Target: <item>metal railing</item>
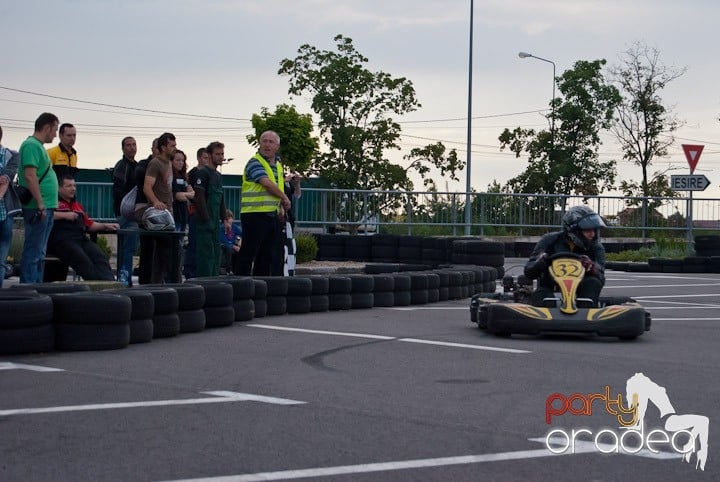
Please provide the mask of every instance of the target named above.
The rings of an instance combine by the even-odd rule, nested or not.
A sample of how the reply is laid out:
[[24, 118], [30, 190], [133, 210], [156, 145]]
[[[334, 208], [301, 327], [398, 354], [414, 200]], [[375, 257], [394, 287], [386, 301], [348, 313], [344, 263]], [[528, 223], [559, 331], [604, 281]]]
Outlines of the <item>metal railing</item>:
[[[563, 211], [574, 205], [586, 204], [604, 217], [610, 226], [619, 233], [644, 237], [657, 230], [684, 231], [690, 236], [693, 228], [720, 232], [720, 199], [605, 196], [587, 196], [486, 193], [471, 193], [471, 228], [473, 234], [483, 235], [504, 234], [521, 236], [541, 233], [559, 227]], [[366, 233], [379, 232], [461, 235], [465, 229], [465, 192], [420, 192], [341, 190], [307, 188], [302, 190], [302, 198], [293, 201], [298, 227], [316, 229], [329, 232], [342, 231]], [[113, 219], [112, 200], [112, 185], [108, 183], [84, 183], [78, 183], [78, 199], [86, 208], [91, 217], [100, 220]], [[233, 209], [239, 219], [241, 187], [224, 187], [227, 208]]]

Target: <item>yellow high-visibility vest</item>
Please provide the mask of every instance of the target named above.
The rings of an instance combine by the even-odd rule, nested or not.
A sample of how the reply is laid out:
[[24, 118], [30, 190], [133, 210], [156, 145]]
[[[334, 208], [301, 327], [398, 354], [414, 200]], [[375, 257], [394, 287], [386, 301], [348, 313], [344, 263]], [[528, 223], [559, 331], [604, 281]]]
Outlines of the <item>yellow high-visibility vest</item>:
[[[247, 170], [247, 164], [246, 166], [242, 186], [242, 198], [241, 213], [270, 213], [278, 211], [280, 204], [280, 198], [268, 193], [267, 189], [259, 183], [253, 182], [248, 179]], [[284, 185], [283, 168], [281, 163], [277, 160], [275, 171], [270, 165], [258, 152], [252, 158], [259, 161], [270, 179], [282, 190]]]

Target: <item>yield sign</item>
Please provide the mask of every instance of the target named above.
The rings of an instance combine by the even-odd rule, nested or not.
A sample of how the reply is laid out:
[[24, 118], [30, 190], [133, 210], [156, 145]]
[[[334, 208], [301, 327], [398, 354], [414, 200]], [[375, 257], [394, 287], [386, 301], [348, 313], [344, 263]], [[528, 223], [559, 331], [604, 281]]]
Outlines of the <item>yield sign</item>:
[[704, 147], [704, 145], [694, 145], [682, 144], [683, 149], [688, 163], [690, 167], [690, 172], [692, 175], [694, 171]]

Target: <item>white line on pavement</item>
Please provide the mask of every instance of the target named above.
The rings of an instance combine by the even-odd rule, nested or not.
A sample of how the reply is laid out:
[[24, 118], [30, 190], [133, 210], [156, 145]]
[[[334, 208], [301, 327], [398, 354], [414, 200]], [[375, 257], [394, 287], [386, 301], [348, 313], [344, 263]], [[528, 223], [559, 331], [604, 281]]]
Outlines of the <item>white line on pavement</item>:
[[302, 328], [281, 327], [261, 324], [248, 324], [245, 326], [274, 330], [314, 334], [319, 334], [337, 336], [342, 336], [360, 338], [375, 339], [423, 344], [461, 348], [466, 348], [479, 350], [505, 352], [506, 353], [533, 353], [530, 351], [490, 346], [466, 344], [431, 340], [408, 338], [402, 338], [378, 335], [357, 333], [306, 329]]
[[[559, 456], [546, 449], [530, 450], [489, 454], [459, 456], [374, 463], [328, 467], [323, 467], [237, 475], [178, 480], [173, 482], [248, 482], [295, 479], [379, 472], [399, 470], [428, 468], [489, 462]], [[575, 452], [579, 454], [581, 450], [594, 451], [584, 448]]]
[[19, 369], [40, 372], [52, 372], [65, 371], [62, 369], [24, 364], [20, 363], [0, 362], [0, 370], [6, 370]]
[[96, 404], [50, 407], [0, 410], [0, 416], [6, 416], [36, 414], [66, 412], [98, 410], [168, 406], [188, 405], [250, 401], [255, 401], [263, 403], [287, 405], [303, 404], [307, 402], [242, 393], [226, 391], [216, 391], [214, 392], [200, 392], [204, 394], [214, 395], [212, 398], [203, 398], [168, 400]]
[[[603, 290], [614, 289], [626, 289], [631, 288], [635, 289], [640, 288], [673, 288], [677, 286], [673, 285], [666, 284], [658, 285], [645, 285], [633, 284], [635, 285], [615, 286], [603, 286]], [[693, 287], [716, 286], [720, 286], [720, 283], [706, 283], [690, 284], [686, 284], [678, 285], [684, 288], [687, 287]]]
[[467, 306], [450, 306], [430, 307], [426, 306], [408, 307], [390, 307], [384, 309], [399, 311], [410, 311], [433, 310], [469, 310], [469, 305]]

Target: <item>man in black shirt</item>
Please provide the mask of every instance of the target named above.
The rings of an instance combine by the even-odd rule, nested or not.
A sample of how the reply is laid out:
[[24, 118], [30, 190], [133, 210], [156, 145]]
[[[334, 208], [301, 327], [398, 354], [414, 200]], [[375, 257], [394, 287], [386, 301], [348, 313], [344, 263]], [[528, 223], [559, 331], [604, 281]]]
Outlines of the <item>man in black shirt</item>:
[[[136, 182], [135, 173], [138, 163], [135, 159], [137, 152], [137, 147], [136, 140], [132, 137], [128, 136], [121, 141], [121, 145], [123, 156], [116, 164], [112, 171], [113, 189], [113, 206], [115, 215], [120, 229], [129, 229], [138, 227], [137, 221], [129, 217], [122, 216], [120, 212], [120, 205], [123, 197], [136, 186]], [[138, 235], [127, 235], [124, 239], [122, 259], [123, 259], [123, 266], [118, 267], [119, 272], [126, 270], [128, 286], [132, 286], [133, 257], [137, 249], [138, 241]]]

